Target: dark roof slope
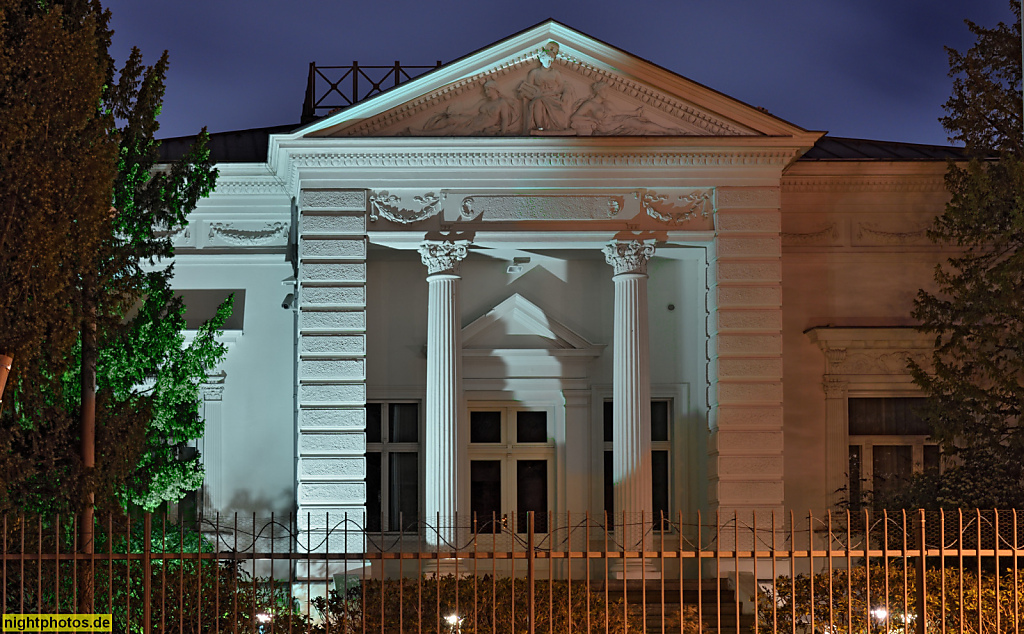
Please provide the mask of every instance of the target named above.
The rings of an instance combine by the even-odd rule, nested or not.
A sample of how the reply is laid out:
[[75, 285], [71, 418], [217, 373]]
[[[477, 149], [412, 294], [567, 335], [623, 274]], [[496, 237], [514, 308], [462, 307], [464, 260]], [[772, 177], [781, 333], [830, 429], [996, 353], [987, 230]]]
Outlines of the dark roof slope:
[[[233, 131], [211, 133], [209, 143], [213, 163], [240, 162], [266, 162], [270, 135], [289, 132], [301, 126], [296, 123], [288, 125]], [[196, 137], [188, 136], [160, 140], [160, 162], [172, 162], [180, 159], [186, 153]]]
[[964, 149], [956, 147], [869, 140], [824, 136], [807, 152], [802, 156], [800, 160], [940, 160], [965, 158]]
[[[941, 160], [966, 158], [963, 148], [956, 147], [881, 141], [824, 136], [799, 160]], [[270, 134], [291, 132], [301, 126], [297, 124], [214, 133], [210, 135], [211, 158], [215, 163], [234, 162], [266, 162]], [[194, 140], [194, 136], [165, 139], [160, 142], [160, 161], [171, 162], [181, 158]]]

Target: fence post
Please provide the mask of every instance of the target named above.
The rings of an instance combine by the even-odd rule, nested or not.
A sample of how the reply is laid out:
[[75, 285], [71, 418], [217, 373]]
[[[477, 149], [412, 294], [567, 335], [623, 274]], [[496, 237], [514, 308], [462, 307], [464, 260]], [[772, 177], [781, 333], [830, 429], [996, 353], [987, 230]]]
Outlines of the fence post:
[[144, 517], [143, 565], [143, 630], [144, 634], [149, 634], [151, 629], [151, 556], [152, 517], [150, 512], [145, 512]]
[[535, 520], [535, 511], [528, 511], [528, 517], [527, 565], [528, 587], [528, 628], [529, 634], [534, 634], [535, 630], [535, 560], [534, 556]]
[[915, 609], [917, 616], [915, 630], [917, 634], [925, 634], [926, 630], [926, 531], [925, 509], [919, 509], [918, 516], [918, 542], [919, 554], [916, 564], [917, 583], [915, 589]]

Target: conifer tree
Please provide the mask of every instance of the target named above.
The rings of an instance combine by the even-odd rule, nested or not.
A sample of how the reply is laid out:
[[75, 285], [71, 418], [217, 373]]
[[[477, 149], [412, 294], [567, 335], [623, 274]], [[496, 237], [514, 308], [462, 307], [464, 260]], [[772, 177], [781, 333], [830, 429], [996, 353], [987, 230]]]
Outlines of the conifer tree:
[[[109, 14], [97, 0], [0, 0], [0, 228], [0, 351], [15, 358], [0, 417], [0, 508], [65, 512], [90, 506], [90, 499], [109, 507], [131, 502], [149, 508], [178, 497], [202, 481], [197, 461], [179, 461], [175, 448], [203, 433], [198, 414], [198, 384], [224, 351], [213, 339], [229, 308], [224, 306], [217, 320], [202, 329], [192, 345], [183, 349], [184, 307], [169, 289], [170, 269], [159, 262], [172, 254], [170, 236], [184, 224], [188, 213], [216, 182], [202, 131], [190, 154], [168, 169], [155, 170], [157, 117], [162, 102], [167, 55], [149, 68], [135, 49], [118, 74], [110, 54]], [[95, 396], [95, 466], [84, 466], [79, 449], [90, 395]]]
[[936, 347], [930, 369], [912, 365], [913, 377], [929, 397], [923, 413], [944, 453], [944, 473], [916, 477], [896, 502], [903, 505], [927, 507], [1024, 508], [1024, 429], [1020, 415], [1024, 406], [1024, 174], [1022, 124], [1020, 4], [1011, 2], [1014, 20], [989, 29], [967, 21], [977, 39], [973, 47], [962, 53], [948, 48], [953, 88], [942, 122], [954, 140], [963, 142], [970, 160], [965, 164], [950, 164], [945, 180], [951, 199], [929, 234], [933, 241], [949, 248], [955, 254], [935, 269], [936, 293], [919, 291], [913, 313], [923, 332], [935, 334]]

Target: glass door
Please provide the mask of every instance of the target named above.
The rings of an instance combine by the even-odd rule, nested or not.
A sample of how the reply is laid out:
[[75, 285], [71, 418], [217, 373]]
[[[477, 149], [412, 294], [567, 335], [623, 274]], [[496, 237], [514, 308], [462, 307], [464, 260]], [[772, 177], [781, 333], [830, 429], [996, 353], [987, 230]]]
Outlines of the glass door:
[[554, 448], [551, 411], [545, 409], [503, 405], [487, 406], [470, 406], [470, 508], [476, 519], [478, 533], [490, 533], [514, 530], [518, 533], [527, 533], [529, 512], [534, 512], [536, 532], [546, 533], [549, 529], [549, 512], [553, 508]]

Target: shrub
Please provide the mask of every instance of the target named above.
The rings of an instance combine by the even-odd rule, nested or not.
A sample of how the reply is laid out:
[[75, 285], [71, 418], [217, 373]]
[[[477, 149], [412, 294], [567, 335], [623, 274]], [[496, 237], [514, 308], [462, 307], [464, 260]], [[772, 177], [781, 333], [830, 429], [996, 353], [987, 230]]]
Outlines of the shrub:
[[[881, 564], [855, 566], [852, 570], [841, 569], [812, 575], [780, 576], [775, 581], [774, 589], [761, 590], [757, 599], [758, 619], [765, 624], [777, 623], [779, 632], [830, 631], [834, 634], [856, 634], [869, 632], [911, 631], [916, 615], [917, 575], [915, 569], [904, 569], [900, 560], [889, 564], [888, 570]], [[1016, 602], [1024, 603], [1024, 575], [1009, 570], [985, 572], [947, 568], [927, 570], [926, 576], [927, 631], [953, 631], [970, 634], [1017, 630], [1024, 627], [1024, 605], [1015, 606]], [[811, 608], [816, 626], [811, 627]]]

